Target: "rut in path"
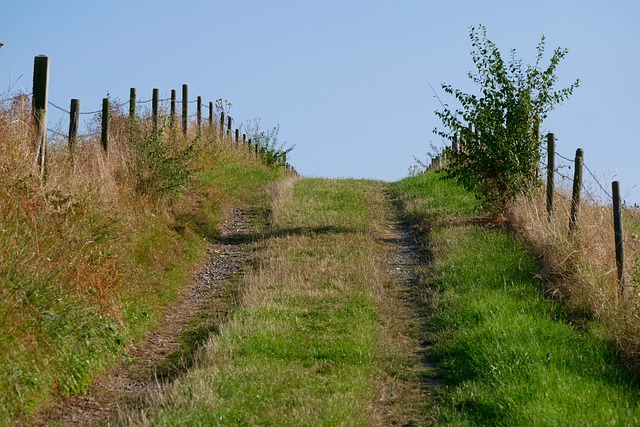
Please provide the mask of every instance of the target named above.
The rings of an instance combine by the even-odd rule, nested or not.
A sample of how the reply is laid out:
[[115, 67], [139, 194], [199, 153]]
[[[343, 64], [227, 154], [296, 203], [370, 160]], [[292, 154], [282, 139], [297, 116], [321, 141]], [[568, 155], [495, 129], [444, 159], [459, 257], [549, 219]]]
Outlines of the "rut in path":
[[[276, 227], [269, 233], [257, 233], [250, 225], [250, 212], [237, 210], [233, 220], [224, 227], [224, 239], [210, 247], [211, 259], [202, 269], [194, 283], [174, 305], [168, 308], [160, 327], [141, 342], [127, 349], [127, 355], [137, 363], [124, 363], [97, 380], [90, 395], [71, 398], [60, 403], [59, 407], [45, 418], [41, 418], [39, 424], [44, 425], [54, 420], [59, 425], [104, 425], [114, 422], [123, 407], [151, 414], [154, 410], [153, 405], [147, 408], [149, 394], [153, 395], [163, 384], [191, 368], [195, 353], [187, 354], [192, 359], [174, 369], [167, 369], [180, 346], [180, 337], [185, 329], [192, 328], [193, 320], [206, 312], [210, 316], [200, 330], [201, 343], [224, 322], [240, 296], [237, 287], [238, 280], [227, 280], [257, 254], [252, 252], [256, 236], [260, 235], [266, 244], [273, 238], [280, 245], [314, 233], [330, 237], [334, 233], [344, 233], [340, 227], [326, 226], [312, 227], [310, 232], [296, 223], [281, 230]], [[379, 307], [382, 324], [386, 332], [380, 343], [384, 348], [400, 349], [408, 354], [402, 368], [422, 372], [430, 367], [420, 358], [424, 352], [419, 339], [419, 319], [414, 315], [416, 275], [423, 263], [421, 249], [409, 224], [403, 220], [383, 192], [384, 188], [378, 188], [379, 193], [373, 197], [378, 210], [368, 229], [370, 233], [366, 241], [380, 243], [380, 249], [374, 255], [376, 266], [370, 272], [378, 272], [370, 280], [384, 285], [384, 293], [388, 293], [387, 307]], [[396, 378], [391, 374], [375, 384], [375, 397], [369, 410], [371, 419], [380, 425], [388, 425], [387, 421], [403, 424], [423, 421], [422, 415], [417, 411], [424, 398], [424, 384], [419, 383], [420, 375], [414, 375], [412, 380]], [[358, 246], [352, 244], [353, 249], [364, 254]], [[399, 336], [402, 343], [393, 343]], [[324, 375], [319, 371], [313, 375]], [[158, 373], [164, 374], [158, 379]]]
[[86, 395], [69, 397], [57, 403], [56, 407], [38, 416], [34, 425], [46, 425], [53, 424], [67, 426], [107, 424], [123, 406], [136, 405], [148, 392], [157, 388], [160, 382], [165, 381], [189, 368], [195, 356], [194, 352], [179, 354], [183, 332], [188, 329], [193, 331], [193, 324], [196, 319], [199, 325], [190, 338], [192, 343], [202, 344], [208, 334], [216, 330], [237, 303], [238, 291], [237, 280], [228, 280], [240, 271], [250, 257], [251, 243], [257, 237], [251, 208], [246, 207], [232, 211], [231, 219], [221, 225], [222, 238], [207, 249], [210, 257], [197, 274], [190, 287], [173, 303], [166, 310], [157, 327], [141, 340], [124, 349], [128, 359], [95, 380], [90, 392]]

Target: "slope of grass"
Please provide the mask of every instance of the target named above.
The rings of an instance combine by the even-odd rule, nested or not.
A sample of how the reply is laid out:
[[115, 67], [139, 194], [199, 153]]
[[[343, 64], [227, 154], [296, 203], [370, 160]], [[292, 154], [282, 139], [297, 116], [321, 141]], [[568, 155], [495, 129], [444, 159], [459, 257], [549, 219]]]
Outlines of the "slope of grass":
[[[10, 425], [48, 404], [56, 395], [86, 392], [96, 373], [121, 356], [123, 347], [154, 325], [166, 305], [174, 299], [191, 279], [194, 267], [205, 258], [207, 240], [218, 236], [217, 226], [231, 207], [249, 203], [266, 204], [266, 185], [284, 177], [282, 170], [267, 167], [245, 149], [218, 139], [215, 128], [204, 132], [200, 138], [171, 143], [165, 135], [163, 150], [141, 171], [140, 154], [133, 152], [127, 119], [116, 112], [112, 115], [112, 137], [109, 154], [105, 154], [97, 140], [81, 141], [75, 154], [75, 168], [63, 140], [51, 142], [46, 180], [41, 180], [34, 171], [32, 160], [35, 156], [29, 134], [29, 103], [0, 111], [0, 330], [0, 425]], [[139, 186], [141, 174], [160, 183], [179, 184], [182, 191], [150, 192]], [[192, 142], [196, 149], [182, 170], [175, 166], [182, 160], [170, 157]], [[140, 128], [141, 137], [142, 145], [153, 142]], [[180, 181], [183, 171], [192, 174], [192, 180]], [[148, 127], [149, 122], [142, 119], [138, 125]]]
[[[381, 300], [388, 277], [383, 244], [375, 238], [381, 220], [390, 213], [384, 197], [385, 183], [369, 181], [304, 179], [296, 181], [292, 189], [280, 189], [268, 234], [258, 245], [256, 266], [244, 276], [245, 289], [242, 304], [220, 334], [211, 338], [196, 368], [152, 397], [148, 408], [122, 415], [121, 422], [146, 425], [362, 425], [386, 425], [384, 416], [374, 408], [380, 404], [378, 378], [387, 374], [381, 364], [399, 356], [387, 354], [400, 346], [381, 348], [379, 344], [386, 322]], [[385, 306], [402, 305], [399, 301], [387, 300]], [[394, 370], [403, 370], [397, 363]]]
[[442, 181], [433, 173], [403, 180], [395, 185], [395, 190], [412, 217], [420, 226], [434, 253], [434, 260], [417, 292], [424, 296], [426, 340], [429, 344], [428, 357], [435, 364], [434, 415], [442, 425], [637, 425], [640, 421], [638, 386], [620, 364], [616, 353], [601, 339], [568, 323], [561, 306], [542, 297], [538, 277], [540, 265], [520, 242], [504, 231], [486, 226], [471, 225], [474, 200], [450, 182]]

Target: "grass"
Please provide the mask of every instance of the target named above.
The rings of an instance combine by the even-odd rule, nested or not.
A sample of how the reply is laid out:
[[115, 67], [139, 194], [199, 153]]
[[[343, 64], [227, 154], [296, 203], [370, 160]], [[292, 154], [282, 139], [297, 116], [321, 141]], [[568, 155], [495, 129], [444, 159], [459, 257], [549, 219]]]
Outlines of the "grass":
[[[207, 241], [218, 236], [218, 225], [233, 207], [248, 204], [266, 205], [266, 186], [285, 176], [281, 169], [268, 167], [245, 149], [217, 139], [216, 128], [204, 131], [202, 137], [172, 142], [168, 133], [161, 139], [149, 137], [149, 119], [142, 117], [135, 132], [150, 157], [141, 170], [140, 155], [129, 142], [129, 120], [117, 111], [112, 112], [112, 135], [109, 155], [104, 155], [99, 141], [91, 138], [81, 141], [75, 154], [75, 173], [64, 141], [51, 141], [46, 181], [41, 180], [34, 171], [35, 152], [30, 144], [30, 106], [27, 97], [20, 96], [10, 106], [0, 110], [0, 290], [0, 425], [10, 425], [45, 407], [61, 394], [82, 393], [88, 390], [94, 376], [122, 356], [124, 346], [153, 326], [166, 307], [190, 280], [195, 266], [205, 258]], [[194, 155], [183, 159], [170, 157], [192, 144]], [[165, 144], [156, 151], [148, 144]], [[142, 186], [139, 181], [144, 174], [147, 184]]]
[[[265, 239], [258, 243], [256, 265], [244, 275], [244, 294], [241, 305], [218, 335], [212, 336], [202, 354], [197, 367], [149, 398], [148, 407], [122, 414], [120, 422], [124, 424], [159, 425], [385, 425], [414, 417], [417, 411], [406, 402], [390, 401], [389, 393], [407, 393], [412, 373], [408, 362], [414, 349], [407, 340], [399, 344], [401, 330], [390, 325], [407, 313], [402, 301], [389, 295], [390, 278], [386, 270], [386, 245], [377, 238], [391, 215], [384, 193], [386, 184], [372, 181], [303, 179], [276, 187], [270, 228]], [[389, 336], [396, 342], [386, 347]], [[411, 390], [414, 396], [420, 396], [419, 390]]]
[[615, 260], [612, 210], [610, 206], [596, 205], [583, 202], [580, 211], [577, 230], [571, 236], [568, 231], [570, 200], [561, 190], [556, 196], [555, 209], [550, 221], [547, 215], [542, 194], [533, 194], [527, 197], [523, 196], [515, 202], [511, 210], [511, 219], [518, 236], [540, 255], [542, 260], [542, 273], [545, 278], [545, 292], [564, 303], [573, 321], [598, 333], [618, 350], [624, 359], [638, 371], [640, 364], [638, 357], [640, 353], [640, 318], [637, 289], [640, 254], [637, 237], [638, 227], [632, 208], [625, 210], [625, 274], [628, 282], [623, 294], [619, 295]]
[[424, 298], [425, 340], [429, 345], [427, 356], [435, 364], [433, 393], [435, 404], [431, 412], [439, 425], [637, 425], [640, 421], [637, 383], [620, 362], [618, 355], [605, 340], [570, 323], [563, 305], [542, 298], [538, 261], [524, 245], [509, 233], [493, 227], [472, 225], [475, 201], [450, 182], [441, 180], [433, 173], [401, 181], [394, 186], [403, 204], [428, 238], [434, 259], [416, 293]]

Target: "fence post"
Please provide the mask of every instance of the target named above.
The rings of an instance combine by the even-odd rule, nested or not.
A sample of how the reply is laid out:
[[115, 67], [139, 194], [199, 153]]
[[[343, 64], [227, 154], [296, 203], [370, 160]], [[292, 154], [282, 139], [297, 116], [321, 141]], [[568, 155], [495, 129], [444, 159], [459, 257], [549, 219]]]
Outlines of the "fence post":
[[108, 152], [109, 134], [110, 105], [110, 101], [109, 98], [103, 98], [102, 109], [102, 125], [101, 140], [102, 146], [105, 152]]
[[619, 181], [612, 181], [613, 205], [614, 230], [615, 244], [615, 251], [616, 257], [617, 275], [619, 286], [619, 292], [621, 296], [625, 286], [624, 263], [624, 241], [623, 234], [622, 211], [620, 192], [620, 185]]
[[155, 134], [158, 130], [158, 125], [159, 103], [159, 91], [158, 87], [153, 89], [152, 102], [152, 119], [153, 131]]
[[79, 117], [80, 103], [79, 99], [72, 99], [70, 103], [70, 112], [69, 133], [69, 137], [68, 142], [72, 167], [72, 172], [74, 176], [75, 174], [76, 167], [75, 162], [75, 155], [77, 140]]
[[137, 93], [136, 88], [130, 88], [129, 112], [129, 117], [132, 122], [136, 119], [136, 113], [137, 109], [136, 102], [137, 96], [136, 91]]
[[197, 123], [198, 133], [199, 135], [201, 131], [202, 111], [202, 98], [201, 96], [197, 96], [197, 106], [196, 110], [197, 114]]
[[36, 138], [35, 143], [37, 150], [37, 163], [40, 176], [44, 179], [46, 166], [46, 136], [48, 96], [49, 62], [49, 57], [42, 55], [37, 55], [34, 60], [33, 88], [33, 114], [35, 121], [35, 134]]
[[458, 133], [456, 132], [453, 139], [452, 144], [452, 150], [454, 153], [458, 152]]
[[137, 101], [137, 92], [136, 88], [130, 88], [129, 111], [129, 124], [130, 142], [132, 142], [134, 138], [135, 134], [135, 128], [137, 108], [136, 99]]
[[239, 141], [239, 130], [237, 127], [235, 130], [235, 144], [238, 145]]
[[571, 234], [577, 226], [577, 222], [581, 200], [582, 177], [584, 161], [584, 154], [582, 149], [578, 148], [576, 151], [574, 169], [575, 167], [573, 184], [572, 201], [569, 228]]
[[174, 126], [175, 119], [176, 113], [176, 90], [172, 88], [171, 92], [170, 103], [170, 127], [173, 128]]
[[227, 135], [230, 139], [231, 137], [232, 122], [232, 118], [231, 116], [227, 116]]
[[246, 146], [247, 140], [246, 135], [247, 137], [247, 135], [243, 133], [242, 137], [243, 145], [244, 146]]
[[213, 124], [213, 102], [209, 102], [209, 127], [212, 128]]
[[224, 111], [221, 111], [220, 116], [220, 138], [222, 139], [224, 136], [224, 128], [225, 116]]
[[183, 84], [182, 87], [182, 125], [183, 135], [186, 137], [188, 134], [188, 119], [189, 121], [188, 112], [188, 88], [187, 84]]
[[547, 152], [548, 156], [547, 163], [547, 186], [546, 201], [547, 211], [550, 219], [554, 208], [554, 184], [555, 162], [555, 135], [552, 133], [547, 133]]

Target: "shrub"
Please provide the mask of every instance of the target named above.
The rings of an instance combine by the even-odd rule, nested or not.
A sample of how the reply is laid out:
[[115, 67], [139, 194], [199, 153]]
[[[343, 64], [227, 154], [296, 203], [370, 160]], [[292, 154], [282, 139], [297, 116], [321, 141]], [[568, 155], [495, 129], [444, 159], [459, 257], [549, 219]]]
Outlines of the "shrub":
[[146, 138], [134, 137], [132, 143], [136, 158], [134, 169], [134, 173], [136, 181], [135, 187], [138, 192], [158, 197], [180, 194], [188, 184], [192, 182], [195, 171], [191, 164], [197, 153], [196, 148], [199, 139], [197, 138], [190, 142], [186, 142], [184, 147], [180, 147], [177, 140], [165, 137], [165, 132], [161, 129], [153, 132]]
[[445, 168], [448, 176], [456, 180], [468, 189], [478, 189], [490, 208], [498, 212], [518, 194], [537, 185], [541, 152], [539, 132], [539, 124], [555, 106], [568, 98], [579, 85], [579, 79], [568, 87], [554, 91], [554, 86], [558, 79], [555, 73], [559, 63], [569, 51], [559, 48], [555, 49], [547, 69], [540, 68], [545, 49], [545, 40], [543, 36], [537, 47], [536, 63], [525, 68], [521, 60], [516, 58], [516, 52], [512, 49], [510, 61], [505, 62], [496, 45], [487, 38], [485, 26], [477, 28], [471, 26], [470, 35], [472, 47], [471, 55], [477, 71], [469, 74], [470, 79], [480, 87], [480, 95], [465, 93], [446, 84], [442, 85], [443, 90], [459, 102], [460, 107], [454, 110], [443, 104], [443, 111], [435, 111], [447, 130], [434, 129], [434, 132], [449, 141], [461, 140], [461, 148], [452, 153]]

